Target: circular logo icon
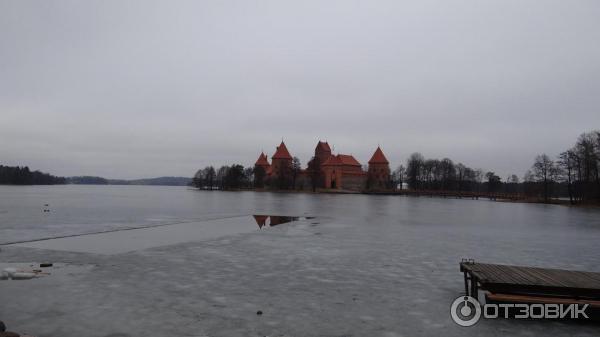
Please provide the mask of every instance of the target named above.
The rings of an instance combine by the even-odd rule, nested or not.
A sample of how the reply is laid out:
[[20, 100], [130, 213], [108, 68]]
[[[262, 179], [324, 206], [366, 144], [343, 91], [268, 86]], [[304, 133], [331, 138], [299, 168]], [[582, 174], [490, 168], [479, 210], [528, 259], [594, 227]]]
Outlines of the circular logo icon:
[[454, 300], [451, 306], [450, 310], [451, 316], [454, 322], [459, 325], [464, 327], [468, 327], [473, 325], [477, 323], [481, 317], [482, 312], [480, 303], [474, 298], [469, 296], [460, 296]]

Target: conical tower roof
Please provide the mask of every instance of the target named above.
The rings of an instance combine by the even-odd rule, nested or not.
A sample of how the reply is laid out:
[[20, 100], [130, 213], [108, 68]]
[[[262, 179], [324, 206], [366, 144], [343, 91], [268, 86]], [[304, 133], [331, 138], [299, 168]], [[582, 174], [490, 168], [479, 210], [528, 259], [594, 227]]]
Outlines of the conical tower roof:
[[282, 140], [281, 145], [277, 146], [277, 149], [275, 153], [272, 157], [272, 159], [292, 159], [292, 157], [289, 152], [286, 146]]
[[255, 166], [268, 166], [271, 164], [269, 164], [267, 156], [263, 153], [265, 152], [261, 152], [261, 153], [258, 158], [256, 162], [255, 161]]
[[371, 164], [389, 164], [389, 163], [383, 152], [380, 148], [379, 145], [376, 150], [372, 156], [368, 163]]

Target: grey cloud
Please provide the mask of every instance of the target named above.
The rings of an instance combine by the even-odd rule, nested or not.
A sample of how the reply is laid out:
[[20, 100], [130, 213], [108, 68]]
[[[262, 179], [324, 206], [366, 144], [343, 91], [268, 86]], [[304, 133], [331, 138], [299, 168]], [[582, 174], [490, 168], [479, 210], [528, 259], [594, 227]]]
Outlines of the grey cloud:
[[191, 175], [199, 166], [237, 162], [252, 164], [262, 148], [270, 154], [283, 136], [290, 150], [306, 163], [318, 139], [327, 139], [341, 152], [353, 154], [364, 163], [379, 143], [394, 166], [403, 162], [415, 150], [429, 157], [448, 157], [474, 167], [495, 170], [503, 176], [513, 172], [521, 175], [530, 165], [536, 153], [555, 154], [570, 146], [580, 132], [599, 127], [600, 95], [600, 4], [596, 1], [495, 1], [176, 1], [46, 1], [2, 1], [0, 9], [0, 161], [7, 164], [25, 164], [61, 175], [93, 174], [117, 178], [129, 178], [165, 175]]

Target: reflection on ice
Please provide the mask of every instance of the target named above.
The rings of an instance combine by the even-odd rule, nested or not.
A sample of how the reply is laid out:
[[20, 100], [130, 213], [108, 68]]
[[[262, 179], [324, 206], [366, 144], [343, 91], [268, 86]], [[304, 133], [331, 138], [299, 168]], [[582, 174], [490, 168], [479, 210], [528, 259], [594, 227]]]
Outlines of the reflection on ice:
[[265, 226], [268, 227], [272, 227], [281, 224], [288, 223], [294, 221], [309, 219], [311, 219], [314, 217], [299, 217], [289, 216], [267, 215], [253, 215], [254, 218], [260, 229]]

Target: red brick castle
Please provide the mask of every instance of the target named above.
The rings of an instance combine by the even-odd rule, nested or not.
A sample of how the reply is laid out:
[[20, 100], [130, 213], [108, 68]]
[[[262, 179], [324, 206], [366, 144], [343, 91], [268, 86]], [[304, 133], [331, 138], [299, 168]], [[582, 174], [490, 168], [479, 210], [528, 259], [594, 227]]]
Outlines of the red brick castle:
[[343, 154], [334, 155], [328, 143], [319, 141], [315, 149], [315, 153], [309, 162], [306, 169], [296, 168], [292, 157], [283, 140], [271, 158], [271, 164], [265, 154], [261, 153], [255, 164], [255, 175], [255, 179], [265, 179], [257, 184], [261, 186], [266, 185], [276, 188], [286, 188], [306, 189], [311, 188], [354, 191], [375, 190], [385, 190], [391, 188], [389, 163], [380, 147], [377, 148], [368, 163], [368, 170], [363, 170], [361, 163], [351, 155]]

